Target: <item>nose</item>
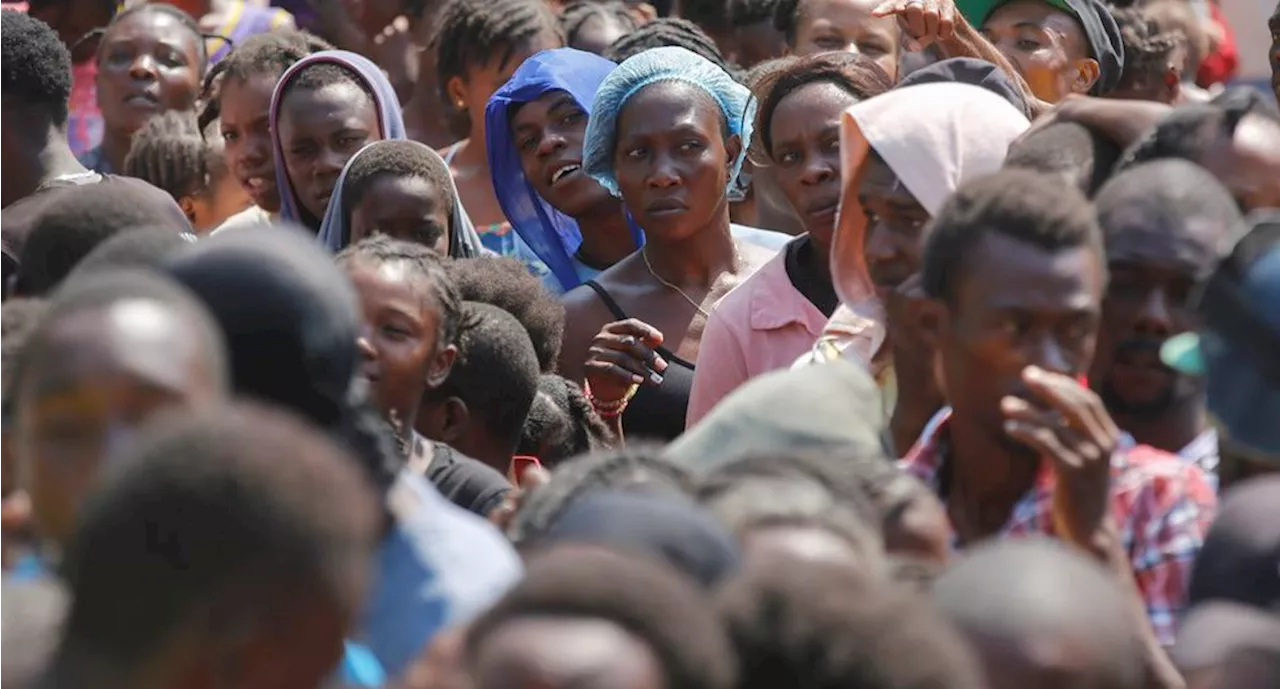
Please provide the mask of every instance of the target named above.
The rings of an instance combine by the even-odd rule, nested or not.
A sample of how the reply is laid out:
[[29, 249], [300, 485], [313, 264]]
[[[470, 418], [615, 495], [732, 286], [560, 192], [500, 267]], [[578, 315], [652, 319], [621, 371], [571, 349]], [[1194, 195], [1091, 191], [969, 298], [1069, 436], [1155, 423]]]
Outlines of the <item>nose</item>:
[[156, 75], [155, 62], [150, 55], [145, 53], [137, 56], [130, 65], [129, 72], [129, 76], [135, 79], [154, 79]]
[[892, 239], [892, 234], [882, 222], [874, 222], [867, 230], [865, 253], [868, 263], [885, 263], [892, 260], [900, 253], [896, 242]]
[[819, 155], [809, 155], [805, 165], [801, 171], [800, 181], [804, 184], [814, 186], [823, 184], [835, 178], [837, 167], [833, 166], [827, 156]]
[[544, 158], [566, 147], [566, 143], [563, 137], [558, 134], [550, 133], [542, 137], [536, 149], [536, 156]]
[[340, 173], [348, 160], [349, 156], [343, 152], [326, 147], [318, 159], [316, 169], [316, 174], [322, 176], [327, 173], [332, 175]]
[[1142, 334], [1164, 337], [1171, 335], [1174, 329], [1168, 296], [1163, 289], [1152, 289], [1144, 300], [1137, 314], [1135, 329]]
[[1053, 334], [1049, 332], [1044, 332], [1033, 342], [1030, 348], [1030, 354], [1026, 363], [1040, 368], [1049, 371], [1066, 375], [1071, 375], [1075, 373], [1067, 353]]
[[356, 340], [357, 347], [363, 359], [369, 361], [373, 361], [377, 359], [377, 351], [372, 342], [372, 328], [368, 323], [362, 325]]
[[654, 162], [653, 169], [647, 180], [650, 187], [657, 188], [668, 188], [677, 186], [681, 183], [681, 178], [672, 161], [667, 156], [658, 156]]
[[243, 144], [240, 148], [240, 157], [242, 161], [250, 167], [256, 167], [264, 163], [269, 160], [272, 154], [269, 141], [265, 137], [249, 136], [242, 137]]

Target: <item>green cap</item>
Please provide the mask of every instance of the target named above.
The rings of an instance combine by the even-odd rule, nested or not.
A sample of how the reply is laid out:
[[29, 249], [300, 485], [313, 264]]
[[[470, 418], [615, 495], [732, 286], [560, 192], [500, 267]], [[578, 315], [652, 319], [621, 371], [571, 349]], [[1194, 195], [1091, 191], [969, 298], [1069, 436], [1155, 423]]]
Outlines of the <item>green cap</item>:
[[1200, 336], [1192, 331], [1171, 337], [1163, 343], [1160, 352], [1162, 361], [1171, 368], [1180, 372], [1191, 375], [1205, 375], [1206, 367], [1200, 344]]
[[[976, 28], [980, 28], [987, 18], [1000, 6], [1008, 3], [1013, 0], [956, 0], [955, 5], [958, 11]], [[1078, 12], [1065, 0], [1037, 0], [1040, 2], [1054, 7], [1079, 18]]]

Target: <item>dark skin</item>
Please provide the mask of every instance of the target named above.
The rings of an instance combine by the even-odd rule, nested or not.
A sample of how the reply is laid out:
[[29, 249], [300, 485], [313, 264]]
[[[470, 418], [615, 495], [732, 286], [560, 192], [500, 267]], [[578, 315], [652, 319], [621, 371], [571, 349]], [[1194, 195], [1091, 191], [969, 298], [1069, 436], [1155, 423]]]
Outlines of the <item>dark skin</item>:
[[549, 614], [514, 619], [506, 622], [488, 635], [473, 655], [471, 672], [476, 689], [664, 689], [667, 685], [661, 661], [652, 648], [614, 623], [589, 617]]
[[61, 176], [83, 174], [88, 171], [76, 158], [69, 146], [65, 123], [55, 124], [43, 107], [20, 103], [16, 97], [9, 97], [0, 104], [3, 114], [0, 124], [0, 155], [3, 161], [4, 174], [0, 178], [0, 207], [5, 207], [34, 193], [41, 185]]
[[577, 49], [597, 54], [601, 54], [611, 45], [628, 32], [629, 28], [611, 14], [597, 13], [583, 21], [574, 34], [568, 46]]
[[735, 31], [736, 54], [734, 62], [744, 69], [748, 69], [762, 62], [785, 55], [787, 49], [785, 35], [774, 27], [771, 19], [766, 21], [739, 27]]
[[449, 256], [449, 231], [452, 200], [449, 189], [440, 189], [426, 178], [417, 176], [403, 177], [384, 174], [373, 179], [362, 198], [350, 209], [350, 240], [352, 245], [378, 232], [394, 238], [429, 246], [442, 256]]
[[609, 267], [633, 252], [636, 248], [622, 208], [622, 203], [581, 169], [588, 115], [567, 92], [553, 91], [519, 107], [512, 118], [512, 139], [517, 149], [525, 176], [533, 190], [553, 207], [578, 221], [583, 239], [578, 256], [590, 266]]
[[364, 322], [357, 343], [363, 358], [360, 374], [368, 382], [375, 405], [398, 429], [404, 439], [408, 439], [425, 391], [444, 383], [457, 355], [457, 345], [441, 343], [439, 339], [443, 316], [433, 291], [414, 270], [403, 262], [374, 263], [366, 259], [356, 258], [343, 266], [360, 300]]
[[1070, 94], [1086, 94], [1099, 77], [1099, 64], [1089, 54], [1088, 42], [1081, 26], [1073, 16], [1038, 0], [1015, 0], [997, 8], [981, 25], [982, 34], [1007, 58], [1026, 81], [1032, 93], [1043, 102], [1057, 103]]
[[1175, 454], [1208, 427], [1203, 389], [1199, 381], [1168, 368], [1160, 361], [1159, 346], [1172, 335], [1196, 330], [1198, 322], [1191, 304], [1192, 291], [1210, 275], [1228, 228], [1197, 218], [1189, 218], [1180, 226], [1141, 227], [1134, 223], [1108, 231], [1107, 248], [1110, 278], [1103, 306], [1103, 318], [1089, 380], [1118, 424], [1140, 442]]
[[42, 535], [60, 545], [70, 538], [81, 503], [97, 483], [107, 457], [132, 443], [142, 425], [161, 411], [212, 404], [222, 399], [222, 389], [211, 363], [212, 356], [184, 316], [151, 300], [126, 299], [98, 309], [77, 312], [56, 323], [44, 344], [49, 352], [42, 365], [29, 370], [19, 397], [17, 444], [22, 473], [31, 498], [34, 515]]
[[[705, 310], [771, 257], [768, 251], [734, 241], [730, 235], [727, 190], [732, 162], [742, 146], [737, 136], [725, 136], [721, 110], [707, 94], [693, 85], [671, 81], [645, 86], [628, 101], [619, 116], [613, 166], [625, 204], [647, 234], [647, 256], [655, 274], [672, 283]], [[586, 286], [565, 294], [566, 330], [560, 361], [560, 373], [574, 381], [588, 380], [596, 397], [602, 401], [622, 399], [631, 383], [657, 385], [667, 364], [653, 349], [663, 343], [680, 357], [694, 362], [707, 319], [674, 289], [663, 285], [650, 272], [640, 251], [618, 263], [596, 279], [632, 318], [618, 322], [600, 298]]]
[[170, 110], [186, 110], [192, 108], [199, 91], [204, 69], [201, 58], [200, 39], [173, 17], [157, 11], [138, 11], [115, 24], [102, 39], [98, 51], [97, 96], [104, 123], [102, 150], [112, 169], [121, 171], [133, 137], [152, 116]]
[[871, 278], [882, 299], [920, 269], [926, 227], [930, 216], [887, 164], [877, 156], [869, 155], [863, 164], [860, 180], [858, 198], [866, 217], [867, 227], [863, 245], [866, 263]]
[[892, 81], [898, 81], [898, 62], [903, 49], [897, 20], [892, 17], [876, 17], [871, 13], [881, 4], [879, 0], [805, 0], [796, 23], [794, 42], [789, 48], [791, 54], [803, 56], [824, 52], [837, 51], [861, 54], [873, 59], [889, 76]]
[[256, 206], [270, 213], [278, 213], [281, 206], [280, 192], [276, 184], [274, 159], [271, 140], [269, 111], [272, 94], [280, 74], [264, 74], [253, 76], [246, 80], [224, 79], [219, 93], [220, 129], [224, 144], [227, 168]]
[[286, 95], [280, 106], [278, 129], [288, 179], [302, 208], [304, 218], [313, 230], [318, 230], [341, 172], [348, 160], [367, 144], [383, 138], [376, 106], [370, 97], [354, 83], [342, 81], [312, 90], [295, 88]]

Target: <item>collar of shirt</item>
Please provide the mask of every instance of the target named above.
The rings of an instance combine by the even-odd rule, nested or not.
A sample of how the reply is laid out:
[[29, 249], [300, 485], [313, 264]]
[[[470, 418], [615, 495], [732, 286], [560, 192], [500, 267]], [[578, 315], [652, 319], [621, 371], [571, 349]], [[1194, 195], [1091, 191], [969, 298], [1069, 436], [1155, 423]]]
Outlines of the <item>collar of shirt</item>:
[[820, 336], [828, 319], [792, 285], [786, 271], [785, 264], [786, 252], [782, 251], [764, 265], [741, 286], [749, 291], [749, 323], [752, 330], [774, 330], [796, 324], [804, 328], [815, 339]]

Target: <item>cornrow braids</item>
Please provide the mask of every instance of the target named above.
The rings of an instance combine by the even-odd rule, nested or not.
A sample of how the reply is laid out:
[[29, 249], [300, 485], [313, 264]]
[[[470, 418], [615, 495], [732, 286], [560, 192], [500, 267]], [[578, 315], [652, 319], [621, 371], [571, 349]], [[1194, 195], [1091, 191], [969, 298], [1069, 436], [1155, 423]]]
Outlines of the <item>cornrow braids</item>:
[[729, 73], [733, 73], [714, 41], [694, 23], [680, 18], [663, 17], [650, 22], [637, 30], [619, 39], [604, 52], [604, 57], [618, 63], [640, 53], [653, 48], [673, 46], [685, 48], [712, 62]]
[[[231, 44], [231, 38], [217, 34], [210, 34], [201, 30], [196, 19], [177, 7], [169, 4], [147, 2], [126, 9], [115, 16], [107, 26], [91, 31], [76, 42], [73, 48], [91, 39], [104, 37], [115, 26], [127, 19], [145, 12], [154, 12], [166, 15], [176, 20], [191, 33], [195, 40], [198, 58], [197, 73], [202, 80], [209, 68], [209, 58], [206, 40], [215, 38]], [[100, 64], [101, 58], [100, 50], [96, 59]]]
[[1140, 7], [1113, 7], [1109, 8], [1120, 29], [1124, 52], [1124, 66], [1119, 85], [1123, 88], [1133, 88], [1160, 83], [1174, 53], [1186, 45], [1186, 38], [1178, 31], [1163, 31], [1156, 21]]
[[865, 56], [838, 52], [822, 53], [777, 64], [773, 71], [761, 77], [752, 88], [760, 104], [754, 129], [763, 152], [768, 158], [772, 156], [771, 120], [783, 98], [811, 83], [831, 83], [861, 101], [885, 92], [893, 87], [893, 82], [875, 62]]
[[168, 111], [151, 118], [135, 136], [124, 164], [124, 174], [145, 181], [169, 194], [176, 202], [183, 198], [201, 194], [208, 189], [214, 174], [214, 154], [203, 137], [193, 114], [187, 111]]
[[448, 92], [448, 83], [453, 77], [465, 78], [470, 69], [493, 63], [495, 59], [500, 68], [505, 67], [514, 53], [534, 41], [539, 35], [548, 34], [563, 39], [557, 17], [543, 0], [450, 0], [438, 14], [436, 29], [429, 42], [429, 48], [436, 51], [437, 82], [444, 102], [452, 107]]
[[598, 18], [602, 21], [613, 21], [622, 27], [625, 33], [633, 32], [638, 28], [635, 19], [625, 3], [620, 0], [578, 0], [568, 6], [560, 16], [560, 26], [565, 38], [566, 44], [573, 47], [583, 26], [590, 20]]
[[381, 234], [376, 234], [348, 247], [336, 256], [338, 265], [345, 265], [359, 261], [368, 261], [378, 265], [402, 263], [412, 268], [420, 280], [429, 284], [441, 313], [439, 340], [440, 347], [458, 343], [460, 333], [470, 327], [469, 319], [464, 314], [463, 303], [446, 269], [446, 260], [433, 250], [421, 244], [391, 238]]

